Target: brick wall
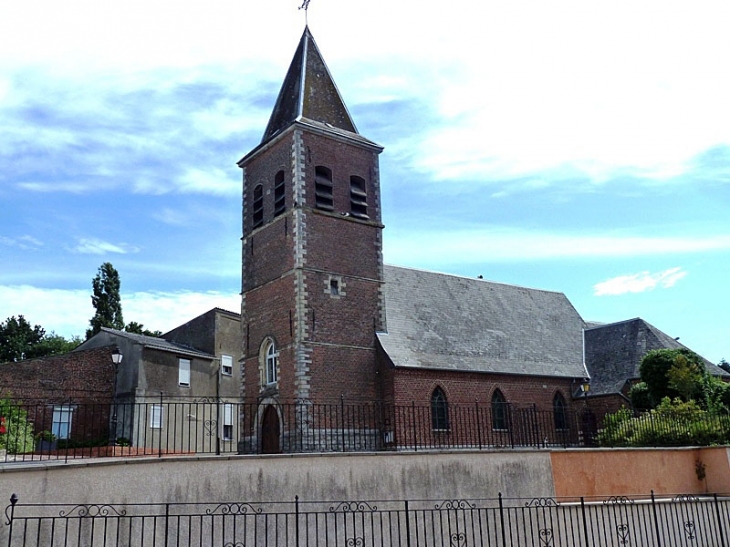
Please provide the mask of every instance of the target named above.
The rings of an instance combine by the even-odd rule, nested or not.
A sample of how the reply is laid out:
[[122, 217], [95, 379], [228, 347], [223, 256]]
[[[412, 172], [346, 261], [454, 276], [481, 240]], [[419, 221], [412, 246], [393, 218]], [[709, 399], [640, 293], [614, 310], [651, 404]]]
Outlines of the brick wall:
[[570, 379], [544, 377], [446, 371], [442, 370], [408, 369], [398, 368], [391, 371], [393, 403], [400, 404], [415, 402], [419, 404], [429, 404], [434, 389], [438, 386], [443, 390], [450, 404], [490, 403], [496, 389], [500, 390], [508, 403], [517, 406], [529, 406], [536, 405], [539, 410], [552, 410], [555, 393], [561, 393], [569, 408], [576, 406], [572, 401], [572, 391], [578, 386]]
[[14, 399], [15, 404], [26, 412], [28, 421], [33, 424], [34, 433], [52, 430], [54, 407], [62, 406], [71, 410], [71, 437], [76, 440], [95, 440], [104, 439], [108, 436], [109, 406], [113, 399], [113, 366], [111, 358], [111, 347], [100, 347], [56, 356], [25, 360], [20, 362], [0, 365], [0, 396]]
[[15, 363], [8, 363], [0, 366], [0, 396], [30, 400], [41, 399], [49, 402], [74, 400], [79, 401], [107, 402], [111, 400], [113, 385], [113, 366], [111, 358], [112, 347], [103, 347], [82, 351], [77, 351], [62, 355], [27, 360]]

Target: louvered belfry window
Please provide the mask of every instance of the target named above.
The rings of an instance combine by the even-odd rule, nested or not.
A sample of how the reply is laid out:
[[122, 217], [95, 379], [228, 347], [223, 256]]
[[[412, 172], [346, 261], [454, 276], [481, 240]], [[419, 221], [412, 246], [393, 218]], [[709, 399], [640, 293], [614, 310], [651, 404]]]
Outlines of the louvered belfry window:
[[315, 166], [315, 208], [330, 211], [334, 211], [332, 172], [329, 168], [322, 166]]

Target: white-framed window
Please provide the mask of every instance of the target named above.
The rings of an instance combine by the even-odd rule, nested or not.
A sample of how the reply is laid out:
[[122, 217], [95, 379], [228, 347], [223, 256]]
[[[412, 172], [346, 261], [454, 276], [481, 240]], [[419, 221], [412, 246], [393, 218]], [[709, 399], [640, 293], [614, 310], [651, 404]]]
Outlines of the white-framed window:
[[162, 405], [152, 405], [150, 411], [150, 428], [155, 429], [162, 429], [163, 409]]
[[277, 382], [278, 355], [274, 342], [270, 341], [266, 351], [265, 364], [265, 376], [266, 384], [273, 384]]
[[57, 439], [67, 439], [70, 437], [73, 414], [73, 407], [66, 405], [59, 406], [54, 406], [53, 411], [52, 430], [52, 434], [56, 436]]
[[233, 370], [233, 360], [232, 356], [228, 355], [221, 355], [221, 374], [225, 376], [232, 376]]
[[191, 363], [190, 359], [179, 358], [179, 385], [181, 386], [190, 387], [190, 371]]
[[233, 440], [233, 411], [234, 405], [230, 403], [223, 404], [223, 419], [222, 436], [223, 440]]

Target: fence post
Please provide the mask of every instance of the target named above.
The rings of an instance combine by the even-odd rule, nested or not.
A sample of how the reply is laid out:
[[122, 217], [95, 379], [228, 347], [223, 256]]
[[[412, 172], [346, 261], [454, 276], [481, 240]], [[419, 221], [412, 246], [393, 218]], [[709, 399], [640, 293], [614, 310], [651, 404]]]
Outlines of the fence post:
[[300, 530], [299, 532], [300, 521], [299, 497], [297, 494], [295, 497], [295, 537], [296, 547], [300, 546]]
[[505, 526], [504, 513], [503, 501], [501, 492], [498, 493], [499, 508], [501, 528], [502, 543], [502, 547], [507, 547]]
[[586, 514], [585, 507], [584, 498], [582, 495], [580, 499], [581, 501], [581, 508], [584, 531], [585, 544], [587, 547], [590, 545], [588, 531]]
[[340, 414], [341, 426], [341, 446], [342, 452], [345, 452], [345, 422], [344, 399], [344, 394], [341, 394]]
[[[164, 412], [163, 391], [160, 391], [160, 425], [158, 443], [158, 458], [162, 458], [162, 439], [164, 427], [163, 427], [165, 420], [165, 415], [169, 413], [169, 407], [167, 413]], [[167, 420], [169, 423], [169, 415], [167, 415]]]
[[717, 525], [722, 547], [726, 547], [724, 536], [722, 523], [721, 519], [721, 515], [716, 492], [713, 495], [715, 510], [716, 511]]
[[655, 531], [657, 542], [657, 547], [661, 547], [662, 543], [661, 542], [661, 536], [658, 519], [655, 498], [654, 492], [655, 491], [651, 490], [651, 495], [652, 509], [654, 521]]
[[9, 527], [8, 534], [8, 546], [10, 546], [12, 542], [13, 522], [15, 505], [17, 504], [18, 498], [16, 494], [12, 493], [10, 500], [11, 505], [7, 523]]
[[169, 503], [166, 503], [165, 506], [165, 541], [164, 543], [165, 547], [169, 546], [168, 545], [169, 535]]
[[410, 524], [409, 503], [408, 499], [404, 501], [405, 509], [405, 515], [406, 537], [406, 543], [407, 547], [410, 547], [411, 543]]
[[482, 447], [481, 424], [480, 420], [479, 411], [479, 406], [478, 401], [475, 401], [476, 421], [476, 425], [478, 437], [478, 442], [479, 448], [481, 451]]
[[413, 436], [414, 448], [416, 452], [418, 449], [418, 440], [417, 429], [416, 412], [415, 401], [412, 401], [412, 416], [413, 432]]

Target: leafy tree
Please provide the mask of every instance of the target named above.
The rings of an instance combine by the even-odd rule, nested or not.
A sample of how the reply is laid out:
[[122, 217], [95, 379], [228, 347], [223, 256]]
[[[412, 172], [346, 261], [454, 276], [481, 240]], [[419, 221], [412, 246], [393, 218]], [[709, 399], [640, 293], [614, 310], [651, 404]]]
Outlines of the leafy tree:
[[718, 364], [717, 366], [725, 371], [730, 373], [730, 363], [729, 363], [723, 358]]
[[45, 334], [45, 330], [39, 325], [32, 326], [24, 317], [22, 314], [17, 317], [13, 316], [0, 324], [0, 362], [17, 361], [31, 356], [32, 348], [38, 344], [43, 338]]
[[[701, 360], [696, 354], [685, 348], [678, 349], [661, 349], [649, 351], [644, 357], [640, 365], [640, 376], [642, 381], [646, 383], [649, 396], [652, 406], [658, 405], [665, 396], [671, 399], [684, 395], [676, 388], [681, 387], [685, 394], [700, 392], [701, 375], [698, 377], [691, 374], [694, 365], [698, 366], [700, 371], [704, 370]], [[672, 367], [676, 367], [670, 378], [669, 372]], [[691, 379], [696, 379], [697, 384], [692, 386]]]
[[22, 315], [9, 317], [5, 322], [0, 323], [0, 363], [16, 361], [67, 353], [76, 348], [82, 341], [80, 337], [72, 337], [68, 339], [54, 332], [48, 333], [39, 325], [32, 326]]
[[703, 376], [704, 368], [699, 362], [689, 360], [686, 355], [675, 355], [674, 363], [667, 372], [668, 386], [678, 392], [684, 401], [689, 401], [695, 399], [700, 393]]
[[91, 328], [86, 331], [87, 339], [96, 334], [104, 327], [122, 330], [125, 325], [123, 320], [120, 293], [120, 278], [118, 272], [108, 261], [99, 266], [98, 273], [92, 281], [93, 292], [92, 303], [96, 311], [90, 322]]
[[68, 353], [82, 343], [82, 338], [78, 336], [73, 336], [68, 339], [53, 332], [45, 335], [42, 339], [27, 356], [36, 357], [43, 357]]
[[648, 389], [646, 382], [638, 382], [631, 387], [629, 391], [629, 397], [634, 408], [638, 410], [646, 410], [653, 407], [652, 401]]
[[149, 336], [158, 337], [162, 336], [162, 332], [158, 330], [152, 331], [145, 329], [143, 324], [132, 321], [125, 326], [124, 330], [127, 332]]

